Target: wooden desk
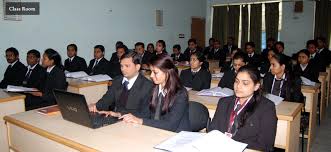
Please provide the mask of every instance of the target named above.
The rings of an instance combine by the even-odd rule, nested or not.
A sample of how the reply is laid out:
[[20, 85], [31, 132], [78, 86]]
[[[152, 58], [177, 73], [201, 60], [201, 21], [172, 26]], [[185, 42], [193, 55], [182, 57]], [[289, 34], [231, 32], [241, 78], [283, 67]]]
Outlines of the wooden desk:
[[7, 129], [4, 121], [3, 118], [5, 115], [16, 114], [14, 113], [24, 112], [25, 110], [25, 95], [15, 93], [11, 93], [5, 92], [6, 91], [0, 89], [0, 151], [3, 152], [8, 152], [9, 150], [7, 136]]
[[[287, 102], [286, 103], [285, 101], [280, 104], [276, 106], [276, 111], [278, 119], [277, 126], [277, 131], [275, 141], [275, 147], [285, 149], [286, 152], [291, 152], [298, 151], [299, 149], [299, 141], [300, 127], [301, 109], [303, 105], [299, 103]], [[213, 117], [214, 114], [216, 110], [217, 104], [219, 99], [218, 97], [200, 96], [196, 95], [197, 91], [191, 91], [193, 90], [189, 91], [189, 100], [199, 102], [205, 105], [208, 109], [211, 117]]]
[[213, 73], [214, 73], [214, 69], [219, 69], [220, 72], [219, 64], [219, 60], [211, 60], [209, 59], [207, 60], [209, 64], [209, 71]]
[[[88, 104], [95, 103], [100, 99], [101, 99], [103, 95], [107, 92], [109, 83], [108, 81], [98, 82], [92, 82], [80, 80], [79, 79], [67, 78], [68, 86], [67, 91], [69, 92], [76, 93], [84, 95]], [[110, 84], [111, 86], [111, 83]]]
[[320, 87], [321, 97], [319, 103], [320, 101], [320, 112], [319, 110], [320, 116], [320, 121], [322, 121], [325, 115], [326, 99], [326, 94], [327, 90], [326, 83], [327, 73], [325, 72], [320, 72], [319, 74], [319, 78], [318, 78], [321, 83], [321, 89]]
[[180, 75], [181, 71], [184, 70], [189, 69], [191, 67], [189, 66], [178, 65], [176, 66], [178, 70], [178, 75]]
[[326, 85], [327, 90], [326, 97], [326, 105], [328, 108], [329, 104], [329, 103], [331, 99], [330, 100], [331, 83], [330, 85], [331, 77], [331, 67], [327, 67], [326, 70], [327, 75], [326, 79], [326, 83], [327, 87]]
[[218, 84], [221, 79], [222, 78], [213, 78], [212, 77], [210, 86], [211, 88], [218, 87]]
[[307, 151], [310, 151], [311, 145], [315, 135], [316, 120], [317, 104], [318, 100], [318, 96], [320, 85], [318, 82], [315, 86], [307, 86], [303, 85], [301, 86], [301, 90], [303, 94], [306, 98], [305, 103], [305, 111], [310, 113], [309, 118], [309, 123], [308, 134], [304, 136], [306, 137], [304, 138], [308, 138], [307, 149]]
[[[141, 125], [126, 124], [121, 122], [97, 129], [92, 129], [67, 121], [63, 120], [60, 114], [52, 116], [46, 116], [36, 113], [36, 111], [30, 111], [8, 116], [4, 118], [7, 123], [10, 150], [17, 152], [33, 152], [37, 151], [58, 152], [77, 151], [94, 152], [99, 151], [108, 152], [112, 151], [117, 152], [130, 152], [134, 151], [149, 152], [157, 151], [153, 147], [176, 134], [176, 133]], [[244, 150], [247, 152], [255, 152], [252, 150]]]

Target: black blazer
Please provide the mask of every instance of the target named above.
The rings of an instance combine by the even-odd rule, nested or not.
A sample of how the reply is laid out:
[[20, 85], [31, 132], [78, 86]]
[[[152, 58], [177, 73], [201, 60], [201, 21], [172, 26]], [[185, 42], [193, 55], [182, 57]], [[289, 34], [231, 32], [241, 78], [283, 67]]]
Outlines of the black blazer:
[[141, 64], [149, 64], [152, 57], [152, 54], [150, 53], [151, 52], [145, 51], [143, 56], [141, 60]]
[[[285, 99], [284, 100], [292, 102], [303, 102], [304, 98], [302, 93], [301, 90], [301, 80], [298, 76], [292, 75], [294, 76], [290, 76], [287, 72], [286, 74], [286, 77], [282, 87], [281, 90], [281, 94], [280, 96]], [[265, 76], [263, 80], [263, 91], [267, 93], [271, 93], [272, 86], [274, 78], [274, 74], [273, 76], [269, 71]]]
[[247, 56], [249, 55], [247, 53], [246, 56], [246, 60], [249, 66], [250, 65], [251, 65], [257, 68], [261, 66], [262, 60], [262, 56], [259, 54], [256, 53], [256, 51], [252, 57]]
[[96, 66], [96, 67], [93, 68], [94, 63], [95, 61], [95, 59], [92, 59], [89, 64], [87, 72], [87, 74], [92, 75], [105, 74], [109, 74], [109, 69], [108, 71], [109, 67], [108, 68], [109, 64], [109, 61], [107, 59], [103, 58], [102, 58]]
[[317, 51], [314, 57], [315, 58], [310, 59], [309, 63], [313, 65], [313, 67], [317, 68], [319, 72], [325, 72], [326, 68], [326, 65], [322, 63], [324, 62], [322, 57], [321, 54], [320, 55]]
[[143, 76], [144, 75], [139, 74], [131, 89], [129, 90], [129, 94], [127, 102], [125, 107], [122, 106], [120, 99], [123, 87], [122, 82], [123, 78], [122, 76], [115, 79], [114, 79], [110, 90], [107, 91], [103, 96], [96, 104], [97, 109], [99, 110], [108, 111], [110, 110], [122, 113], [123, 114], [131, 113], [136, 116], [143, 118], [150, 118], [149, 105], [151, 95], [151, 91], [153, 86], [152, 82]]
[[[325, 65], [323, 66], [328, 67], [330, 65], [331, 61], [331, 51], [329, 49], [325, 48], [320, 52], [319, 53], [321, 57], [321, 61], [320, 61], [322, 65]], [[325, 71], [321, 71], [319, 72], [323, 72]]]
[[121, 75], [122, 73], [121, 74], [120, 63], [120, 59], [118, 57], [116, 52], [114, 53], [113, 53], [111, 58], [109, 62], [108, 71], [108, 75], [113, 78], [114, 78]]
[[18, 60], [12, 67], [8, 66], [4, 74], [3, 80], [0, 83], [0, 88], [7, 88], [7, 85], [10, 85], [21, 86], [25, 78], [25, 73], [26, 75], [27, 70], [26, 66], [23, 64]]
[[26, 80], [24, 82], [23, 86], [25, 87], [34, 88], [38, 88], [36, 89], [41, 90], [45, 87], [44, 86], [46, 80], [47, 72], [46, 74], [46, 69], [44, 69], [41, 65], [37, 64], [33, 70], [31, 72], [30, 77]]
[[308, 63], [308, 64], [304, 71], [302, 71], [300, 64], [295, 65], [293, 71], [295, 73], [300, 76], [302, 76], [314, 82], [319, 82], [318, 78], [319, 76], [319, 72], [317, 68], [313, 67], [313, 65]]
[[87, 70], [87, 65], [85, 59], [81, 57], [77, 56], [75, 56], [73, 60], [71, 61], [73, 62], [69, 62], [69, 59], [66, 59], [64, 64], [64, 68], [66, 71], [73, 72], [83, 71], [86, 72]]
[[[192, 54], [189, 48], [186, 48], [186, 49], [183, 54], [184, 54], [184, 56], [188, 59], [190, 59], [191, 54]], [[197, 47], [195, 51], [195, 52], [198, 51], [204, 51], [199, 47]]]
[[[255, 110], [248, 115], [242, 127], [239, 127], [236, 133], [232, 138], [233, 139], [240, 142], [246, 143], [248, 144], [247, 148], [254, 149], [262, 151], [271, 151], [273, 148], [276, 134], [277, 124], [277, 119], [275, 107], [274, 103], [262, 96], [259, 103], [256, 103]], [[221, 98], [218, 103], [217, 108], [209, 128], [208, 131], [214, 130], [218, 130], [222, 132], [227, 132], [229, 121], [230, 116], [235, 104], [236, 96], [231, 96], [229, 97]], [[243, 110], [239, 113], [238, 118], [242, 117], [244, 112], [252, 101], [256, 101], [253, 97]]]
[[232, 70], [231, 70], [224, 72], [224, 74], [220, 81], [219, 80], [218, 86], [223, 88], [225, 87], [233, 90], [234, 88], [234, 83], [236, 74], [234, 69]]
[[201, 68], [199, 72], [198, 71], [194, 77], [192, 74], [191, 68], [184, 70], [181, 71], [180, 75], [180, 79], [183, 85], [186, 87], [192, 88], [194, 90], [199, 91], [203, 89], [209, 89], [210, 87], [211, 79], [211, 75], [209, 71], [203, 68]]
[[223, 46], [223, 49], [227, 54], [232, 53], [233, 50], [238, 49], [238, 46], [233, 44], [231, 48], [231, 50], [229, 50], [229, 48], [227, 44]]
[[187, 57], [182, 53], [181, 52], [178, 59], [175, 58], [175, 54], [173, 54], [175, 53], [171, 54], [171, 56], [174, 62], [175, 61], [179, 62], [186, 61], [190, 61], [188, 59], [190, 58]]
[[178, 90], [173, 100], [173, 105], [170, 106], [168, 112], [166, 112], [160, 116], [160, 120], [155, 120], [153, 119], [155, 114], [153, 110], [150, 117], [152, 118], [144, 118], [143, 121], [143, 125], [145, 125], [162, 129], [175, 132], [186, 131], [191, 131], [191, 128], [189, 118], [189, 109], [188, 94], [185, 88], [181, 88], [183, 89]]

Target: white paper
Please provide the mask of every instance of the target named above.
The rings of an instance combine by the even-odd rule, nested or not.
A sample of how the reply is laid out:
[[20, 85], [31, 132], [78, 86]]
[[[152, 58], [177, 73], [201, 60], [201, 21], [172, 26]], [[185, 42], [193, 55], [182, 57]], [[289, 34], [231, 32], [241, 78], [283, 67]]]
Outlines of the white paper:
[[310, 86], [315, 86], [316, 84], [316, 82], [314, 82], [302, 76], [300, 77], [302, 81], [302, 84]]
[[83, 71], [79, 71], [77, 72], [69, 72], [65, 74], [67, 76], [65, 77], [73, 78], [77, 78], [86, 77], [89, 75], [87, 74]]
[[98, 82], [105, 81], [109, 81], [113, 79], [107, 75], [103, 75], [101, 74], [99, 75], [94, 75], [80, 78], [80, 79], [88, 81]]
[[223, 97], [232, 96], [234, 94], [233, 90], [232, 90], [228, 88], [214, 87], [216, 88], [206, 89], [202, 90], [197, 93], [197, 95], [204, 96], [212, 96]]
[[192, 90], [192, 88], [186, 87], [184, 88], [188, 91]]
[[206, 133], [192, 132], [182, 131], [180, 132], [174, 136], [168, 139], [160, 144], [155, 146], [154, 148], [156, 149], [163, 150], [167, 151], [176, 152], [182, 151], [187, 148], [193, 148], [185, 145], [188, 145], [193, 141], [204, 136], [205, 134]]
[[191, 132], [187, 132], [183, 131], [172, 137], [160, 144], [155, 146], [154, 148], [161, 150], [173, 152], [218, 152], [223, 151], [240, 152], [244, 151], [247, 146], [247, 144], [235, 141], [219, 131], [215, 130], [214, 130], [206, 134], [205, 133]]
[[33, 92], [38, 91], [38, 90], [34, 88], [30, 88], [19, 86], [8, 85], [6, 90], [9, 92]]
[[281, 102], [285, 99], [283, 98], [282, 97], [271, 94], [266, 94], [265, 97], [272, 101], [272, 103], [273, 101], [275, 105], [277, 105], [281, 103]]
[[212, 74], [212, 78], [222, 78], [224, 75], [224, 73], [214, 73], [216, 74]]

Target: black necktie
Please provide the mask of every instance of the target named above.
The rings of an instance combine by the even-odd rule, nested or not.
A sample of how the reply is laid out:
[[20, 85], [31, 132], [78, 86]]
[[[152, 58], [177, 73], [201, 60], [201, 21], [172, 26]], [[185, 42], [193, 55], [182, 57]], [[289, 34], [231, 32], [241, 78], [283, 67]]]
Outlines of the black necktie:
[[123, 87], [122, 92], [120, 96], [120, 103], [123, 104], [121, 105], [125, 107], [128, 99], [128, 93], [129, 95], [128, 86], [129, 82], [127, 81], [126, 80], [123, 84]]
[[33, 69], [29, 68], [28, 71], [25, 76], [25, 77], [26, 82], [29, 78], [31, 74]]
[[160, 118], [162, 107], [161, 108], [162, 105], [163, 97], [162, 93], [159, 93], [158, 96], [156, 107], [154, 118], [154, 120], [160, 120]]
[[241, 109], [242, 105], [241, 104], [237, 104], [237, 106], [235, 110], [234, 109], [235, 115], [235, 116], [233, 124], [231, 128], [231, 134], [234, 136], [237, 131], [237, 130], [239, 123], [239, 117], [237, 115], [238, 111]]

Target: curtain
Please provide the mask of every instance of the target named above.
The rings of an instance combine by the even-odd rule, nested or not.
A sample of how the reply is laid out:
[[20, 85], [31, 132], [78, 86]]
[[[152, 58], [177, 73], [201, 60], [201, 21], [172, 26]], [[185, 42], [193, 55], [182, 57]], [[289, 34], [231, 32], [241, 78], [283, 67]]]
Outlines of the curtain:
[[225, 44], [225, 42], [227, 38], [227, 34], [228, 18], [227, 6], [215, 6], [217, 7], [212, 7], [214, 8], [213, 15], [213, 24], [212, 33], [212, 37], [219, 40], [221, 43], [221, 45]]
[[266, 38], [274, 38], [276, 41], [278, 38], [278, 34], [279, 16], [279, 2], [275, 3], [266, 3], [265, 6], [265, 20], [266, 34]]
[[316, 1], [315, 20], [315, 29], [314, 36], [317, 37], [321, 36], [326, 38], [328, 43], [329, 41], [330, 43], [331, 29], [331, 10], [331, 1], [329, 0], [318, 0], [320, 1]]
[[241, 18], [242, 22], [241, 29], [242, 29], [241, 34], [241, 46], [237, 46], [240, 47], [243, 49], [244, 49], [245, 44], [248, 40], [248, 18], [249, 20], [248, 13], [248, 5], [242, 5], [242, 14]]
[[250, 17], [251, 15], [250, 22], [250, 41], [254, 42], [255, 44], [256, 52], [261, 52], [261, 47], [262, 29], [262, 4], [255, 4], [251, 5], [251, 12]]
[[233, 37], [235, 41], [234, 40], [234, 44], [238, 44], [239, 27], [239, 26], [240, 6], [241, 5], [231, 5], [233, 6], [229, 6], [228, 19], [228, 37]]

